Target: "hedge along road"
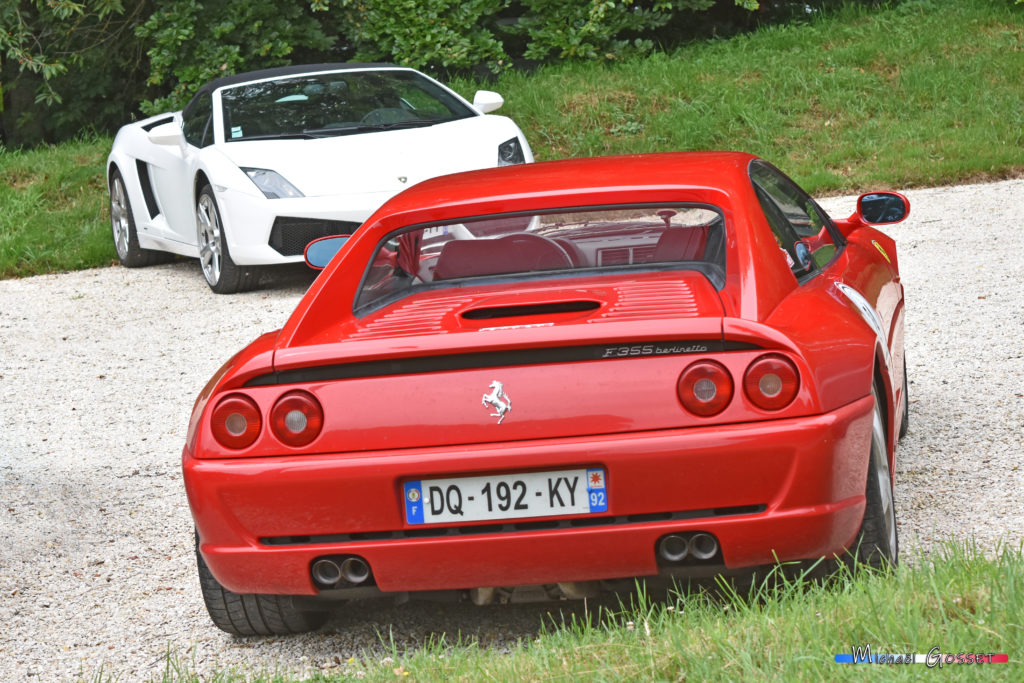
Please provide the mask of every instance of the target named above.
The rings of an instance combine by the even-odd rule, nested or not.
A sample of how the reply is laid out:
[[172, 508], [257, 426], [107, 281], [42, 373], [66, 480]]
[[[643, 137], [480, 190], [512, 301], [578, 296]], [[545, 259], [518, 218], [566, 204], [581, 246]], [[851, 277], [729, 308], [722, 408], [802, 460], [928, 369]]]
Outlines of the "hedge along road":
[[[262, 291], [227, 297], [211, 295], [194, 260], [137, 270], [115, 267], [0, 282], [0, 530], [0, 660], [9, 679], [89, 676], [100, 670], [132, 679], [162, 673], [168, 649], [200, 675], [236, 665], [268, 670], [306, 671], [339, 667], [350, 655], [381, 648], [378, 632], [391, 633], [400, 651], [444, 633], [450, 643], [461, 633], [492, 646], [535, 636], [551, 605], [492, 606], [416, 603], [399, 606], [367, 602], [345, 606], [321, 633], [292, 638], [234, 639], [213, 628], [202, 605], [192, 553], [192, 526], [178, 465], [192, 401], [214, 371], [233, 353], [262, 332], [280, 327], [312, 278], [300, 273], [270, 284]], [[907, 297], [907, 353], [911, 383], [911, 431], [898, 450], [896, 498], [905, 561], [926, 554], [935, 543], [971, 535], [989, 551], [1002, 539], [1015, 545], [1024, 538], [1024, 455], [1019, 443], [1024, 424], [1024, 221], [1024, 179], [992, 184], [911, 191], [912, 217], [888, 231], [896, 238]], [[834, 216], [853, 212], [853, 197], [825, 201]]]

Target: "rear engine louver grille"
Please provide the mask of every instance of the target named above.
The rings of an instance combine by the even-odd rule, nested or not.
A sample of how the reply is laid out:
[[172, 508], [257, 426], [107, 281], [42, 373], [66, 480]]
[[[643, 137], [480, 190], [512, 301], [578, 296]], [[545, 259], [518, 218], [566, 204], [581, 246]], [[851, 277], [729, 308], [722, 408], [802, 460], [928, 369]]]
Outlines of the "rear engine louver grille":
[[269, 245], [284, 256], [304, 255], [306, 246], [313, 240], [328, 236], [352, 234], [361, 224], [357, 222], [315, 219], [292, 217], [277, 217], [274, 222], [269, 241]]
[[629, 285], [617, 289], [618, 298], [599, 314], [587, 321], [592, 323], [616, 321], [635, 318], [658, 319], [699, 316], [699, 310], [693, 292], [685, 281]]
[[359, 339], [380, 338], [413, 334], [445, 333], [442, 323], [443, 316], [452, 310], [463, 306], [472, 300], [467, 296], [450, 296], [427, 300], [416, 301], [406, 304], [397, 304], [385, 314], [373, 320], [351, 335], [349, 339]]
[[[624, 284], [617, 286], [604, 309], [587, 319], [588, 323], [613, 322], [632, 319], [666, 319], [698, 316], [699, 310], [693, 292], [685, 282]], [[442, 321], [445, 315], [461, 308], [474, 301], [470, 296], [454, 295], [415, 301], [405, 304], [398, 302], [364, 324], [348, 338], [355, 339], [370, 339], [423, 334], [446, 333]]]

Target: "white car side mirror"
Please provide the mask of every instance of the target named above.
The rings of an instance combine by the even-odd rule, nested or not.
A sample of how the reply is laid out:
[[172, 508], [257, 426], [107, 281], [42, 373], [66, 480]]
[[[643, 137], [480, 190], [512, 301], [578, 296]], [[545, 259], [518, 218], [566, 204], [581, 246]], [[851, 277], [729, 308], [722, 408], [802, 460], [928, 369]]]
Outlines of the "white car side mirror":
[[150, 142], [157, 145], [172, 146], [178, 146], [183, 139], [182, 131], [176, 122], [173, 121], [157, 126], [148, 132], [148, 138]]
[[484, 114], [497, 110], [503, 105], [504, 101], [501, 95], [492, 91], [480, 90], [475, 93], [473, 103], [474, 107]]

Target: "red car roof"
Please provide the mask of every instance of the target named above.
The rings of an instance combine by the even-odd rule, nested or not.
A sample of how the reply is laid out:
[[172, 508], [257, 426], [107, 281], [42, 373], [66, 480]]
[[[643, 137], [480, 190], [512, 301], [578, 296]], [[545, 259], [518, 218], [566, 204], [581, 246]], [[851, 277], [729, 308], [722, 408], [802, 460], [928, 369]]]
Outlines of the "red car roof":
[[781, 259], [763, 259], [763, 255], [779, 249], [766, 222], [748, 174], [749, 163], [758, 157], [739, 152], [681, 152], [587, 158], [526, 164], [459, 173], [430, 179], [407, 189], [381, 206], [343, 247], [344, 256], [329, 265], [303, 298], [279, 339], [279, 347], [302, 343], [336, 321], [352, 315], [352, 304], [366, 264], [386, 234], [408, 226], [478, 216], [562, 208], [672, 202], [702, 203], [718, 207], [726, 220], [726, 284], [721, 293], [726, 315], [755, 320], [763, 319], [797, 283]]
[[518, 200], [528, 198], [534, 207], [546, 197], [551, 199], [550, 206], [573, 205], [566, 201], [572, 197], [597, 199], [596, 195], [632, 194], [644, 190], [663, 190], [671, 188], [711, 188], [727, 194], [749, 191], [750, 185], [747, 168], [754, 155], [736, 152], [677, 152], [667, 153], [600, 157], [542, 162], [459, 173], [430, 179], [406, 190], [381, 207], [389, 214], [428, 210], [432, 208], [473, 205], [480, 201], [518, 204]]

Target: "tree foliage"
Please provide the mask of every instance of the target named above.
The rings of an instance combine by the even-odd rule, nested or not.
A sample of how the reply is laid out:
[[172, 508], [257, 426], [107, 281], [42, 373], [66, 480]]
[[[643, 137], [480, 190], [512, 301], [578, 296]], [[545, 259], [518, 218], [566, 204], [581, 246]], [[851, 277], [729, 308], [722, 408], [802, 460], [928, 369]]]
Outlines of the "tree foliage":
[[561, 59], [583, 59], [614, 60], [639, 52], [648, 52], [654, 44], [650, 37], [655, 30], [667, 23], [674, 13], [681, 10], [705, 10], [714, 4], [712, 0], [598, 0], [590, 2], [566, 2], [562, 0], [522, 0], [528, 11], [518, 22], [516, 29], [529, 37], [524, 56], [531, 59], [544, 60], [554, 57]]
[[0, 0], [0, 116], [0, 142], [4, 141], [5, 129], [18, 144], [70, 137], [87, 128], [105, 130], [133, 114], [144, 88], [145, 54], [134, 34], [134, 27], [153, 10], [147, 1], [134, 2], [127, 9], [120, 0]]
[[269, 3], [251, 0], [172, 0], [159, 3], [159, 7], [134, 33], [146, 46], [150, 64], [149, 83], [161, 87], [168, 95], [142, 103], [142, 110], [150, 115], [186, 103], [197, 88], [213, 78], [242, 71], [289, 64], [291, 55], [298, 49], [324, 53], [335, 43], [335, 37], [327, 34], [313, 12], [316, 7], [297, 2]]
[[508, 62], [508, 56], [500, 39], [495, 35], [496, 29], [494, 18], [507, 8], [509, 0], [334, 0], [329, 6], [323, 3], [340, 33], [347, 37], [356, 61], [387, 61], [417, 68], [470, 69], [483, 63], [493, 70], [499, 69]]
[[[615, 60], [718, 32], [720, 24], [739, 28], [779, 7], [805, 12], [805, 0], [541, 0], [282, 0], [270, 3], [259, 0], [69, 0], [0, 0], [0, 134], [17, 130], [16, 145], [65, 138], [87, 127], [108, 131], [140, 112], [149, 114], [181, 107], [202, 84], [218, 76], [284, 64], [338, 61], [386, 61], [442, 73], [490, 72], [553, 60]], [[838, 0], [806, 0], [820, 4]]]
[[[36, 97], [37, 102], [49, 104], [61, 103], [61, 94], [52, 87], [52, 81], [72, 69], [79, 67], [87, 60], [91, 52], [119, 39], [133, 16], [125, 17], [125, 10], [120, 0], [51, 0], [15, 1], [0, 3], [0, 63], [17, 63], [17, 71], [41, 75], [40, 89]], [[144, 3], [139, 3], [135, 9], [141, 8]]]

